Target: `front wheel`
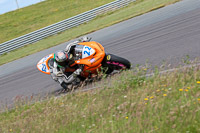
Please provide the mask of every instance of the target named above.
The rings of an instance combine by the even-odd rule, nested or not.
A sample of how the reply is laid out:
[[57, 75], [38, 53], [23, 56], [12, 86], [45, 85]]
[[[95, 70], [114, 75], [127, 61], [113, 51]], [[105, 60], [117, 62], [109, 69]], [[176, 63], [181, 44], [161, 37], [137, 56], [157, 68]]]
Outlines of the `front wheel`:
[[114, 70], [120, 70], [129, 69], [131, 68], [131, 64], [127, 59], [111, 54], [106, 54], [105, 58], [104, 59], [104, 63], [105, 65], [103, 66], [107, 66], [108, 69], [106, 73], [108, 74], [112, 72]]

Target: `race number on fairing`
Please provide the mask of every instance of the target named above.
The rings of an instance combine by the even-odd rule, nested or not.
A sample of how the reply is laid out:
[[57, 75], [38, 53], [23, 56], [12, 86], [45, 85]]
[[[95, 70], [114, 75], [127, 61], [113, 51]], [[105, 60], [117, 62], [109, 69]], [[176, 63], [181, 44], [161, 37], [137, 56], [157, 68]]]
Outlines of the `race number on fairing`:
[[82, 58], [85, 58], [95, 53], [95, 50], [88, 46], [84, 46], [82, 53]]

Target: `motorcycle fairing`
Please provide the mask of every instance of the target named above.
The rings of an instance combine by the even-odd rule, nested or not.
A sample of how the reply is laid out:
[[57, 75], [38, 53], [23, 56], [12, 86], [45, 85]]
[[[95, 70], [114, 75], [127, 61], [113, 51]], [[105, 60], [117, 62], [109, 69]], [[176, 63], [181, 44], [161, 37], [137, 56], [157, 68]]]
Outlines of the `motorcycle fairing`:
[[49, 59], [54, 58], [54, 54], [53, 53], [49, 55], [48, 55], [43, 58], [38, 62], [37, 67], [41, 72], [46, 74], [50, 74], [48, 63]]
[[[80, 53], [82, 58], [75, 61], [74, 65], [78, 64], [82, 64], [84, 65], [83, 74], [82, 76], [86, 77], [90, 74], [88, 73], [96, 73], [99, 69], [101, 67], [101, 63], [103, 60], [105, 56], [105, 54], [104, 47], [100, 44], [96, 42], [92, 41], [93, 42], [85, 42], [79, 43], [79, 45], [83, 45], [82, 49], [80, 46]], [[38, 62], [37, 67], [41, 72], [46, 74], [50, 74], [48, 63], [49, 59], [54, 58], [54, 53], [51, 54], [43, 58]]]
[[85, 58], [89, 56], [94, 54], [95, 52], [96, 51], [92, 48], [88, 46], [82, 45], [78, 44], [80, 45], [76, 45], [74, 52], [74, 54], [75, 58], [73, 59], [78, 60], [79, 60], [83, 58]]
[[[85, 65], [83, 71], [84, 75], [81, 75], [87, 77], [89, 73], [86, 71], [90, 71], [92, 73], [96, 73], [97, 69], [99, 69], [101, 67], [101, 63], [104, 58], [105, 54], [105, 53], [104, 49], [102, 45], [96, 42], [92, 41], [93, 42], [88, 42], [78, 43], [81, 45], [85, 45], [85, 47], [83, 48], [85, 48], [82, 52], [82, 54], [88, 54], [88, 56], [79, 60], [75, 61], [76, 64], [83, 64]], [[90, 56], [88, 52], [92, 52], [90, 54]], [[83, 51], [85, 50], [86, 52]]]
[[82, 52], [82, 58], [84, 58], [89, 57], [89, 56], [94, 54], [95, 52], [96, 51], [92, 48], [88, 46], [84, 46]]

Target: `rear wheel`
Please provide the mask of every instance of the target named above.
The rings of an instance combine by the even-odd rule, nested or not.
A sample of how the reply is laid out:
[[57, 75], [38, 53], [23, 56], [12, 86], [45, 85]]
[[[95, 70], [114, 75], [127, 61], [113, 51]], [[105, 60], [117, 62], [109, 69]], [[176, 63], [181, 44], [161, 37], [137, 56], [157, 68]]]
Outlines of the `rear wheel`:
[[112, 73], [113, 70], [119, 70], [130, 69], [131, 67], [131, 63], [126, 59], [112, 54], [108, 54], [105, 56], [104, 63], [106, 67], [107, 65], [107, 70], [106, 72], [107, 74]]

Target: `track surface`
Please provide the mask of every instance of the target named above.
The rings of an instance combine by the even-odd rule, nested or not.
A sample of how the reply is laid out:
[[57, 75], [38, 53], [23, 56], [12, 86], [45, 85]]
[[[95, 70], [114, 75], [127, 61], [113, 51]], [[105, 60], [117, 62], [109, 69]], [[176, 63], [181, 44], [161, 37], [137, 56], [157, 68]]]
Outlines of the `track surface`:
[[[107, 52], [113, 53], [119, 56], [126, 58], [132, 62], [132, 64], [144, 64], [148, 58], [148, 60], [152, 65], [160, 65], [164, 60], [170, 63], [174, 64], [179, 63], [181, 59], [187, 55], [189, 55], [191, 59], [193, 59], [200, 56], [200, 0], [186, 0], [169, 6], [146, 14], [109, 27], [98, 31], [88, 35], [88, 36], [93, 37], [93, 40], [100, 42], [105, 48]], [[54, 47], [29, 56], [4, 65], [0, 66], [0, 100], [4, 103], [12, 104], [17, 96], [29, 96], [38, 94], [41, 95], [61, 89], [61, 87], [51, 79], [49, 75], [46, 75], [38, 71], [36, 67], [36, 64], [42, 57], [59, 49], [64, 49], [67, 43]]]

